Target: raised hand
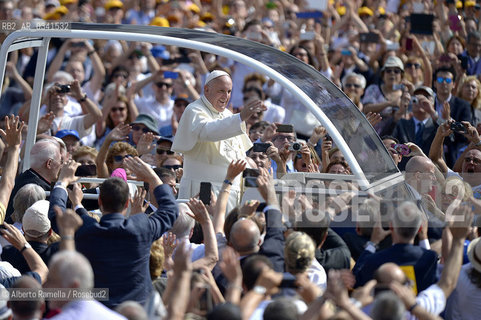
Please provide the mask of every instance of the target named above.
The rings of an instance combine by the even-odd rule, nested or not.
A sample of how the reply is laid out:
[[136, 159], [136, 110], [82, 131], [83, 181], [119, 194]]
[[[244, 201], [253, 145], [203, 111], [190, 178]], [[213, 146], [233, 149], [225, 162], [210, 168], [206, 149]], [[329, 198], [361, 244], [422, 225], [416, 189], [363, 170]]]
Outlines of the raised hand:
[[250, 217], [254, 215], [258, 206], [260, 205], [260, 202], [257, 200], [247, 200], [243, 205], [240, 210], [240, 216], [246, 217]]
[[139, 155], [147, 154], [152, 152], [151, 151], [157, 147], [153, 144], [154, 138], [154, 134], [152, 133], [153, 132], [143, 133], [137, 145], [137, 151]]
[[382, 119], [381, 115], [379, 113], [369, 112], [370, 113], [366, 114], [366, 118], [368, 121], [373, 127], [379, 123]]
[[78, 183], [74, 183], [73, 186], [72, 190], [68, 189], [67, 188], [68, 197], [72, 204], [73, 209], [74, 208], [78, 205], [80, 205], [83, 199], [83, 193]]
[[229, 282], [229, 283], [233, 283], [237, 281], [241, 282], [242, 278], [242, 270], [239, 261], [239, 256], [232, 247], [227, 246], [222, 254], [222, 261], [218, 263], [222, 272]]
[[[209, 222], [210, 221], [210, 217], [208, 211], [203, 202], [197, 199], [193, 198], [191, 198], [187, 204], [191, 210], [193, 214], [192, 218], [193, 218], [202, 225]], [[186, 212], [186, 213], [190, 215], [190, 213]]]
[[243, 160], [237, 160], [231, 162], [228, 167], [226, 177], [227, 180], [232, 181], [241, 173], [246, 169], [247, 162]]
[[53, 112], [49, 112], [41, 117], [38, 122], [37, 130], [37, 134], [43, 133], [49, 130], [52, 126], [55, 116]]
[[141, 188], [137, 190], [136, 191], [133, 199], [129, 200], [131, 201], [131, 215], [134, 215], [140, 213], [144, 213], [145, 211], [148, 207], [150, 203], [149, 201], [144, 202], [147, 192], [144, 188]]
[[69, 160], [68, 162], [64, 164], [60, 170], [58, 181], [64, 184], [65, 187], [71, 184], [77, 180], [77, 177], [75, 177], [75, 173], [77, 169], [80, 164], [73, 160]]
[[11, 115], [10, 117], [6, 116], [5, 119], [5, 130], [0, 129], [0, 135], [8, 147], [12, 147], [19, 146], [22, 140], [22, 131], [24, 126], [24, 122], [20, 120], [18, 116]]
[[248, 102], [242, 109], [240, 113], [241, 120], [244, 121], [248, 119], [253, 115], [261, 111], [266, 111], [267, 109], [264, 105], [262, 101], [257, 99], [253, 99]]
[[138, 181], [144, 181], [149, 183], [154, 188], [159, 185], [163, 184], [161, 180], [150, 166], [138, 157], [128, 157], [124, 158], [124, 167], [128, 170], [136, 176]]
[[54, 209], [56, 217], [57, 225], [61, 236], [70, 235], [74, 235], [76, 230], [77, 230], [83, 225], [83, 221], [77, 213], [70, 209], [66, 209], [64, 213], [59, 206], [55, 206]]
[[131, 128], [128, 124], [124, 124], [123, 122], [119, 124], [107, 135], [106, 139], [110, 141], [123, 141], [128, 139], [128, 136], [131, 130]]
[[164, 251], [164, 255], [166, 259], [170, 257], [175, 249], [177, 245], [176, 236], [172, 232], [168, 232], [162, 236], [161, 241]]

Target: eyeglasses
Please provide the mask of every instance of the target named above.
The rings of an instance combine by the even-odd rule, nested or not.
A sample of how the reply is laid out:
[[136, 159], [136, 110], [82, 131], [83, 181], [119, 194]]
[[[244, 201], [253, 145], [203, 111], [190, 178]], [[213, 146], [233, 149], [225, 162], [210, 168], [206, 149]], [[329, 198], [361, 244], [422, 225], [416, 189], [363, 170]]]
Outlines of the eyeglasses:
[[400, 74], [402, 71], [400, 69], [396, 68], [389, 68], [385, 69], [385, 72], [388, 74], [394, 73], [395, 74]]
[[295, 141], [295, 137], [291, 136], [282, 135], [278, 135], [276, 136], [271, 140], [279, 140], [281, 139], [286, 140], [290, 142]]
[[172, 84], [164, 82], [158, 82], [154, 84], [159, 88], [161, 88], [165, 86], [167, 88], [171, 88], [172, 86]]
[[174, 170], [174, 171], [180, 168], [182, 168], [182, 165], [163, 165], [165, 166], [161, 166], [164, 168]]
[[175, 152], [168, 150], [161, 149], [157, 149], [156, 151], [158, 155], [162, 155], [165, 154], [169, 155], [173, 155]]
[[415, 67], [415, 69], [420, 69], [421, 67], [422, 66], [418, 63], [406, 63], [406, 68], [410, 68]]
[[113, 78], [116, 79], [114, 78], [122, 77], [123, 79], [127, 79], [128, 77], [128, 75], [120, 73], [116, 74], [115, 74], [111, 77]]
[[125, 110], [127, 108], [121, 107], [114, 107], [110, 109], [112, 110], [110, 111], [114, 112], [121, 111], [121, 112]]
[[143, 133], [147, 133], [151, 131], [151, 130], [146, 127], [142, 127], [137, 125], [133, 125], [135, 126], [132, 126], [132, 130], [135, 131], [143, 130], [142, 131]]
[[472, 162], [476, 165], [477, 165], [481, 164], [481, 159], [473, 158], [469, 157], [465, 157], [467, 158], [464, 158], [464, 161], [468, 162], [466, 163]]
[[358, 89], [361, 88], [361, 85], [352, 83], [348, 83], [343, 86], [346, 88], [354, 88]]
[[442, 84], [444, 82], [448, 84], [452, 83], [453, 80], [451, 78], [439, 77], [436, 79], [437, 83]]
[[114, 162], [119, 163], [121, 163], [124, 159], [125, 158], [129, 158], [133, 156], [131, 155], [126, 155], [124, 156], [118, 155], [113, 157], [114, 161]]

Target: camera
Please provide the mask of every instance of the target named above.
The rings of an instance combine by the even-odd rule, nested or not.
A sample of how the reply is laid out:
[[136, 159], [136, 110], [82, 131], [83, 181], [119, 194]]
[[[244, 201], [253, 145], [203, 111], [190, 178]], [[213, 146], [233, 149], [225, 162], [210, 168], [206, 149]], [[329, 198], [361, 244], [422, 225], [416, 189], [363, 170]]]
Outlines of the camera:
[[466, 133], [467, 131], [466, 127], [461, 123], [459, 122], [453, 122], [450, 124], [450, 128], [453, 132], [462, 133]]
[[419, 99], [418, 98], [414, 96], [415, 97], [412, 97], [410, 102], [412, 103], [410, 104], [415, 104], [419, 102]]
[[59, 93], [68, 93], [72, 90], [71, 89], [70, 85], [56, 85], [58, 86], [57, 91]]
[[289, 146], [288, 150], [291, 151], [300, 151], [302, 147], [303, 146], [299, 143], [297, 142], [291, 142], [289, 145]]

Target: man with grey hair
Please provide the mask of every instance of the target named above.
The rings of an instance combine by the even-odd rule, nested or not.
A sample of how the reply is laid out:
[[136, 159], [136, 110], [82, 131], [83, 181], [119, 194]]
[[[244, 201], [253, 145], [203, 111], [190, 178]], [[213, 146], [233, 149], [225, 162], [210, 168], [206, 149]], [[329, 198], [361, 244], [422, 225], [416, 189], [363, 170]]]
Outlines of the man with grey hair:
[[414, 239], [421, 225], [423, 214], [414, 203], [406, 201], [400, 204], [395, 210], [390, 223], [390, 229], [392, 237], [393, 246], [387, 249], [377, 252], [374, 246], [367, 246], [356, 263], [353, 272], [356, 276], [356, 286], [361, 286], [373, 278], [374, 273], [383, 263], [392, 262], [402, 267], [406, 274], [410, 274], [417, 291], [422, 291], [437, 281], [436, 271], [437, 267], [437, 254], [433, 251], [422, 248], [414, 245]]
[[379, 294], [374, 301], [373, 306], [371, 312], [371, 318], [374, 320], [382, 320], [386, 319], [395, 320], [400, 320], [405, 319], [405, 314], [406, 310], [403, 302], [392, 292], [388, 291]]
[[[52, 257], [49, 267], [50, 271], [46, 282], [44, 288], [58, 288], [84, 290], [91, 290], [94, 286], [94, 276], [92, 268], [88, 260], [81, 254], [75, 251], [61, 251]], [[58, 300], [51, 300], [49, 304], [51, 309], [61, 309], [61, 313], [51, 318], [56, 320], [65, 319], [126, 319], [112, 311], [97, 301], [93, 300], [76, 300], [72, 301]]]
[[22, 173], [16, 178], [14, 187], [8, 203], [8, 206], [6, 214], [6, 221], [10, 223], [12, 222], [10, 215], [13, 213], [13, 200], [19, 189], [23, 187], [24, 185], [32, 183], [37, 185], [46, 191], [51, 191], [51, 185], [57, 180], [58, 174], [63, 163], [60, 145], [55, 139], [42, 139], [34, 144], [30, 152], [30, 168]]
[[361, 102], [361, 97], [363, 96], [366, 85], [366, 80], [363, 75], [356, 73], [352, 72], [345, 75], [342, 79], [342, 88], [344, 92], [361, 111], [363, 111], [363, 106]]
[[172, 146], [172, 151], [183, 153], [184, 157], [184, 172], [180, 184], [179, 199], [189, 199], [200, 191], [200, 182], [211, 182], [213, 191], [217, 193], [225, 182], [232, 185], [228, 207], [228, 212], [238, 204], [240, 197], [240, 176], [233, 181], [224, 181], [224, 176], [230, 161], [245, 159], [247, 150], [251, 148], [252, 144], [246, 132], [246, 120], [256, 113], [267, 110], [259, 100], [253, 100], [244, 107], [239, 114], [233, 114], [227, 108], [232, 90], [232, 81], [230, 75], [223, 71], [215, 70], [207, 77], [204, 87], [204, 93], [201, 98], [188, 105], [183, 114]]

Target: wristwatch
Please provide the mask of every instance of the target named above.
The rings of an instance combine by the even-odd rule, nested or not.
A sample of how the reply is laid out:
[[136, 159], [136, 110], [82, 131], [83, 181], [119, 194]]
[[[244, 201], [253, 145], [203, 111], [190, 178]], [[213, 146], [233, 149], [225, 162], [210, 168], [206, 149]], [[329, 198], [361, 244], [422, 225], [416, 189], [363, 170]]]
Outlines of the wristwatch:
[[27, 249], [32, 248], [32, 247], [27, 241], [24, 246], [20, 251], [20, 253], [24, 253], [22, 252], [25, 251]]
[[265, 294], [267, 290], [266, 288], [262, 286], [256, 285], [255, 287], [254, 285], [253, 291], [258, 294], [262, 295], [266, 295]]

